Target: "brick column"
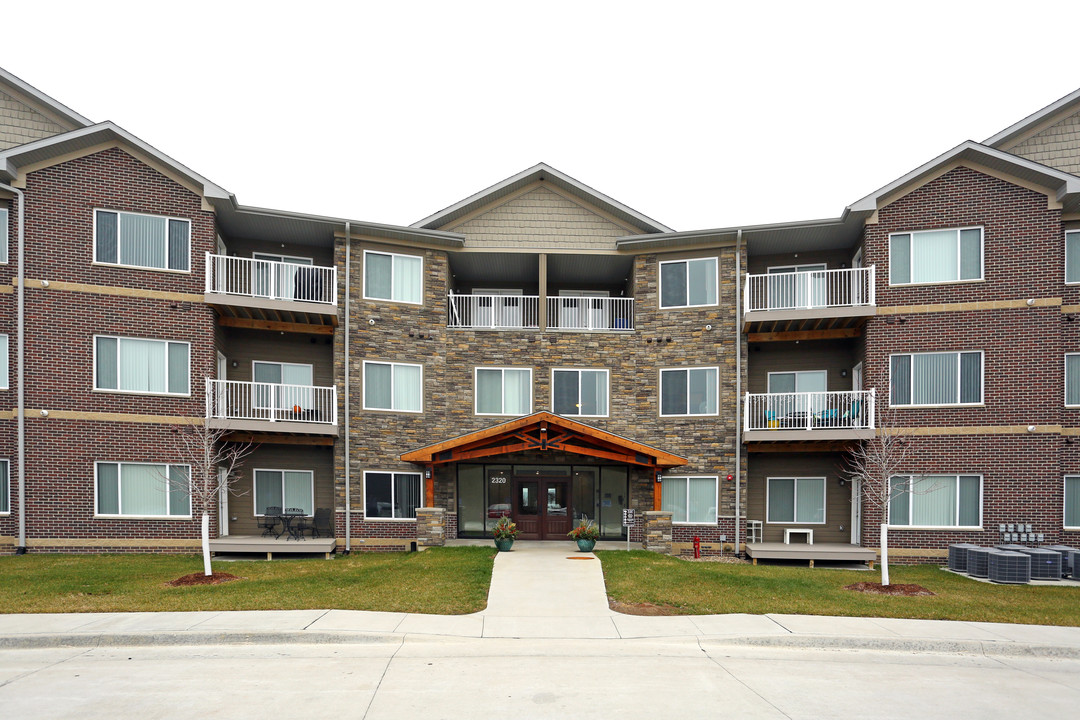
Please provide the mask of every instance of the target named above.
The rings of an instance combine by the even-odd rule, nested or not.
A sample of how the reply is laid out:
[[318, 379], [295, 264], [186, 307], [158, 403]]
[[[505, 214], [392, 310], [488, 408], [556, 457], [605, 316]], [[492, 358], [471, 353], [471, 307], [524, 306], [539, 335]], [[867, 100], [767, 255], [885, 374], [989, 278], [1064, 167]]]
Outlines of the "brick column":
[[645, 519], [645, 530], [643, 548], [647, 550], [670, 555], [672, 551], [672, 511], [647, 511], [644, 513]]
[[445, 521], [445, 510], [441, 508], [417, 508], [416, 527], [418, 548], [445, 545], [446, 534]]

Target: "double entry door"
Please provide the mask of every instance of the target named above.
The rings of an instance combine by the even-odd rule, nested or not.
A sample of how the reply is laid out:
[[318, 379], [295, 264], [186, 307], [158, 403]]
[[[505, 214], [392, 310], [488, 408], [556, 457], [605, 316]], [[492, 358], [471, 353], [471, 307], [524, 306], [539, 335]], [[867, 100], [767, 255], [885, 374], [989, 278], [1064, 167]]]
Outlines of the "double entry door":
[[528, 477], [514, 479], [514, 491], [512, 511], [513, 519], [519, 530], [518, 538], [525, 540], [566, 539], [567, 533], [571, 530], [573, 514], [571, 505], [570, 478], [566, 477], [556, 478]]

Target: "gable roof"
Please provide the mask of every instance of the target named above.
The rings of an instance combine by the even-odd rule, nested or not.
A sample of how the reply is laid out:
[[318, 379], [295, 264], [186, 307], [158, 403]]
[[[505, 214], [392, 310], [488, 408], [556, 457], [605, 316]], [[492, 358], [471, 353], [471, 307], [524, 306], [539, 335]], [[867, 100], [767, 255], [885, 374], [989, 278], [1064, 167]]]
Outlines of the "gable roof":
[[1080, 108], [1080, 89], [1076, 90], [988, 138], [982, 144], [996, 148], [1009, 147], [1016, 140], [1048, 119], [1065, 112], [1074, 112]]
[[673, 232], [670, 228], [603, 194], [544, 163], [538, 164], [506, 179], [413, 224], [411, 227], [433, 229], [442, 227], [485, 205], [511, 194], [534, 182], [542, 180], [598, 207], [646, 233]]
[[0, 87], [7, 86], [15, 90], [45, 109], [54, 113], [57, 117], [73, 127], [85, 127], [94, 123], [90, 120], [30, 85], [4, 69], [0, 68]]

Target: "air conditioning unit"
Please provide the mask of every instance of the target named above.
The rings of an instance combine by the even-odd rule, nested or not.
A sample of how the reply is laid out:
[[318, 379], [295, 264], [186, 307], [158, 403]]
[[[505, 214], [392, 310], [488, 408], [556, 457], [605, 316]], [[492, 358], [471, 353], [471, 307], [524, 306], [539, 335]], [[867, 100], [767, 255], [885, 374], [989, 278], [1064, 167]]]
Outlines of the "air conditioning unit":
[[1026, 584], [1030, 582], [1032, 558], [1030, 555], [1020, 552], [1000, 550], [988, 550], [987, 555], [987, 576], [991, 582], [1009, 584]]
[[1068, 546], [1060, 545], [1049, 545], [1047, 546], [1040, 546], [1044, 549], [1055, 551], [1062, 555], [1062, 576], [1072, 575], [1074, 567], [1072, 561], [1072, 552], [1080, 552], [1080, 549]]
[[966, 573], [968, 560], [967, 555], [968, 549], [980, 547], [973, 544], [962, 543], [964, 544], [953, 544], [948, 547], [948, 569], [952, 571]]
[[1001, 544], [994, 546], [994, 550], [995, 549], [1006, 551], [1010, 551], [1021, 552], [1029, 548], [1027, 546], [1013, 543], [1015, 544]]
[[1076, 551], [1069, 552], [1070, 558], [1070, 562], [1072, 570], [1070, 576], [1074, 579], [1080, 579], [1080, 550]]
[[1022, 548], [1017, 551], [1027, 555], [1031, 558], [1030, 575], [1032, 579], [1059, 581], [1062, 576], [1062, 563], [1061, 554], [1053, 550], [1030, 548]]
[[984, 578], [988, 576], [988, 553], [992, 552], [992, 548], [978, 547], [967, 549], [967, 568], [966, 572], [973, 577], [980, 577]]

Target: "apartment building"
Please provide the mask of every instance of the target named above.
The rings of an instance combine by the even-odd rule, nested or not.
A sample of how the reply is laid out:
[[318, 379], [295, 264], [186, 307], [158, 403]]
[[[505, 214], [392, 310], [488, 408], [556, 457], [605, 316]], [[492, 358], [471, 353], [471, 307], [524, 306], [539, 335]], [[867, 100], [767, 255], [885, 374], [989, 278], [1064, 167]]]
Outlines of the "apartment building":
[[[875, 557], [882, 515], [861, 499], [844, 466], [851, 447], [897, 427], [911, 448], [887, 519], [893, 558], [938, 561], [951, 542], [1080, 542], [1080, 417], [1080, 343], [1074, 323], [1080, 302], [1080, 90], [981, 143], [966, 142], [852, 204], [835, 219], [677, 232], [546, 164], [535, 165], [407, 227], [241, 206], [234, 195], [112, 123], [95, 123], [0, 70], [0, 227], [7, 229], [0, 293], [8, 417], [0, 431], [0, 552], [191, 551], [199, 542], [189, 497], [161, 479], [186, 477], [175, 433], [201, 422], [224, 432], [223, 441], [253, 443], [236, 488], [214, 506], [213, 537], [245, 549], [316, 547], [262, 535], [268, 507], [331, 511], [333, 533], [321, 550], [400, 550], [459, 537], [485, 537], [499, 516], [512, 515], [528, 539], [559, 539], [583, 516], [598, 521], [603, 536], [683, 553], [697, 537], [710, 553], [736, 543], [755, 557]], [[623, 527], [624, 509], [637, 512], [632, 527]]]

